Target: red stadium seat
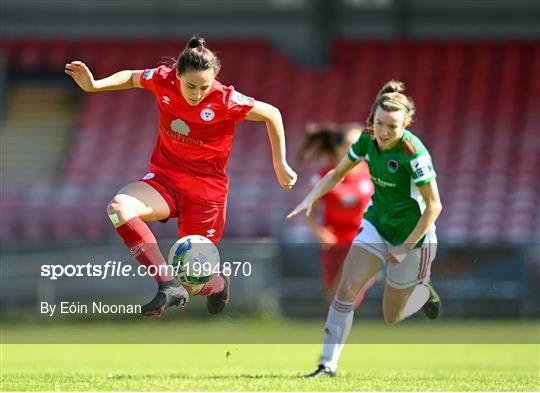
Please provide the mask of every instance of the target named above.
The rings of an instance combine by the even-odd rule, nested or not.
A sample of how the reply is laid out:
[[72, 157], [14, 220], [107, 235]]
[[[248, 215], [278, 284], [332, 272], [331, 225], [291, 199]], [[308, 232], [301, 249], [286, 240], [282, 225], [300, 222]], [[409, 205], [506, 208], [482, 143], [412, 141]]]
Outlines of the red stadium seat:
[[[293, 64], [290, 58], [261, 41], [247, 42], [232, 40], [215, 43], [223, 65], [219, 79], [245, 93], [279, 106], [284, 119], [290, 158], [304, 136], [305, 123], [309, 121], [362, 121], [367, 118], [374, 96], [386, 80], [403, 79], [418, 108], [417, 119], [410, 128], [420, 136], [432, 153], [445, 208], [438, 227], [442, 238], [483, 241], [514, 240], [537, 234], [540, 221], [538, 135], [540, 95], [534, 87], [540, 85], [540, 45], [521, 41], [468, 43], [460, 42], [347, 40], [339, 39], [334, 44], [331, 63], [327, 68], [315, 70]], [[3, 190], [1, 238], [25, 237], [31, 239], [50, 236], [62, 239], [82, 238], [103, 239], [111, 230], [104, 214], [106, 203], [120, 186], [143, 176], [158, 131], [156, 110], [152, 93], [137, 91], [84, 95], [77, 127], [61, 179], [62, 187], [41, 188], [32, 198]], [[279, 188], [272, 169], [270, 149], [264, 125], [239, 124], [228, 166], [231, 181], [226, 232], [228, 236], [279, 236], [282, 216], [299, 201], [310, 186], [307, 179], [315, 169], [302, 166], [298, 186], [290, 193]], [[160, 64], [163, 56], [176, 57], [184, 42], [174, 38], [164, 40], [104, 41], [89, 39], [74, 41], [58, 39], [43, 41], [32, 39], [2, 40], [2, 49], [10, 64], [25, 70], [48, 68], [57, 71], [66, 61], [80, 59], [91, 66], [97, 78], [124, 68], [147, 68]], [[36, 219], [18, 220], [13, 213], [13, 206], [22, 202], [29, 206]], [[175, 225], [157, 226], [158, 233], [175, 234]], [[70, 221], [69, 216], [81, 212], [83, 216], [80, 222]], [[391, 51], [392, 61], [384, 57]], [[257, 215], [244, 213], [257, 210]]]

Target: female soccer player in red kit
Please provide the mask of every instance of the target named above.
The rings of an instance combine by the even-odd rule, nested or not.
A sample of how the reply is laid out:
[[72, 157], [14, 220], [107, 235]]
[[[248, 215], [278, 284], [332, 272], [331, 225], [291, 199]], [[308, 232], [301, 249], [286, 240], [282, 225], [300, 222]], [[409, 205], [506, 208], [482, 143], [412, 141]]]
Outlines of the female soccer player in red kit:
[[[236, 123], [243, 120], [265, 122], [272, 148], [273, 167], [282, 188], [291, 189], [298, 177], [286, 162], [284, 129], [280, 112], [277, 108], [239, 93], [231, 86], [225, 86], [215, 79], [220, 69], [219, 59], [206, 45], [204, 38], [193, 36], [171, 67], [163, 65], [153, 69], [121, 71], [101, 80], [95, 80], [87, 66], [78, 60], [66, 65], [65, 70], [85, 92], [146, 88], [154, 93], [159, 111], [159, 135], [151, 157], [149, 171], [143, 178], [124, 187], [116, 194], [107, 207], [107, 212], [118, 233], [134, 257], [145, 266], [164, 266], [166, 262], [151, 231], [145, 223], [149, 221], [164, 221], [177, 216], [179, 237], [195, 234], [205, 236], [217, 244], [222, 236], [225, 221], [228, 180], [225, 169], [230, 152]], [[190, 295], [207, 296], [207, 309], [213, 314], [220, 312], [228, 302], [229, 277], [217, 274], [206, 284], [184, 288], [167, 270], [158, 268], [160, 273], [155, 277], [159, 285], [157, 295], [142, 308], [143, 315], [159, 317], [166, 308], [186, 304]]]
[[[329, 306], [334, 298], [342, 267], [351, 244], [358, 232], [358, 226], [369, 203], [374, 189], [367, 165], [362, 162], [353, 170], [333, 189], [313, 205], [311, 216], [306, 216], [306, 223], [321, 245], [321, 263], [326, 306]], [[307, 128], [308, 133], [298, 151], [298, 158], [300, 162], [325, 161], [325, 167], [313, 180], [314, 184], [326, 175], [347, 153], [349, 148], [359, 137], [363, 128], [358, 124], [351, 123], [340, 127], [332, 123], [326, 124], [310, 124]], [[376, 278], [372, 277], [357, 295], [354, 304], [355, 309], [360, 305], [367, 290], [375, 284]], [[318, 223], [316, 218], [320, 202], [323, 201], [322, 224]]]

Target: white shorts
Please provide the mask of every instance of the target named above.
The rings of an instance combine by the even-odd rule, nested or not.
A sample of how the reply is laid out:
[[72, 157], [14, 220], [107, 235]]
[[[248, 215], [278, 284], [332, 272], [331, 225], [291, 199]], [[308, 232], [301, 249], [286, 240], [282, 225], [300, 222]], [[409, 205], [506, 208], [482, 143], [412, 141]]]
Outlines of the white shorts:
[[363, 219], [360, 227], [361, 229], [358, 235], [353, 239], [353, 246], [357, 246], [380, 258], [386, 266], [386, 283], [391, 286], [398, 289], [404, 289], [428, 281], [431, 273], [431, 264], [435, 257], [437, 248], [437, 239], [434, 226], [429, 230], [425, 237], [421, 247], [413, 249], [402, 262], [396, 265], [392, 264], [387, 264], [386, 257], [388, 250], [392, 245], [381, 236], [376, 228], [368, 220]]

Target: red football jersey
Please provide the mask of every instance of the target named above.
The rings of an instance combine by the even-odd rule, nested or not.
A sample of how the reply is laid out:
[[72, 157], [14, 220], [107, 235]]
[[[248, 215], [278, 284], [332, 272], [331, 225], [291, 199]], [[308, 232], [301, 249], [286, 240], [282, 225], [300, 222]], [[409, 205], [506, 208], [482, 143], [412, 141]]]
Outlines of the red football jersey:
[[[363, 161], [346, 175], [342, 182], [338, 183], [330, 192], [323, 196], [324, 207], [323, 212], [323, 225], [331, 229], [337, 237], [340, 243], [350, 243], [356, 235], [364, 213], [370, 201], [374, 191], [374, 187], [370, 177], [368, 166]], [[319, 174], [321, 177], [334, 168], [327, 168]]]
[[243, 120], [254, 106], [254, 99], [239, 93], [231, 86], [226, 86], [215, 80], [203, 100], [196, 106], [189, 105], [182, 96], [180, 82], [176, 76], [176, 70], [163, 66], [152, 69], [148, 69], [143, 72], [140, 79], [141, 85], [154, 93], [159, 111], [159, 135], [151, 156], [150, 171], [163, 173], [174, 181], [180, 191], [190, 198], [213, 205], [223, 205], [226, 201], [228, 189], [228, 178], [226, 174], [226, 165], [231, 149], [236, 122]]

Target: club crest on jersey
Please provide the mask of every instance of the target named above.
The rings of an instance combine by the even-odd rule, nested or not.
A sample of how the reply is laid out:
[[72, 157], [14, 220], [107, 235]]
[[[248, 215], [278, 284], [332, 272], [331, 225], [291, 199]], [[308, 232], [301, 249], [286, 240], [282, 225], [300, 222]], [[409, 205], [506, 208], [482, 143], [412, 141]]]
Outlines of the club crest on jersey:
[[173, 131], [182, 135], [188, 135], [190, 131], [189, 127], [183, 120], [179, 119], [176, 119], [172, 121], [170, 126]]
[[388, 161], [387, 166], [388, 171], [393, 174], [394, 173], [396, 173], [398, 169], [398, 163], [397, 161], [392, 159]]
[[204, 108], [200, 113], [200, 115], [201, 119], [208, 122], [213, 120], [215, 116], [215, 112], [210, 108]]

